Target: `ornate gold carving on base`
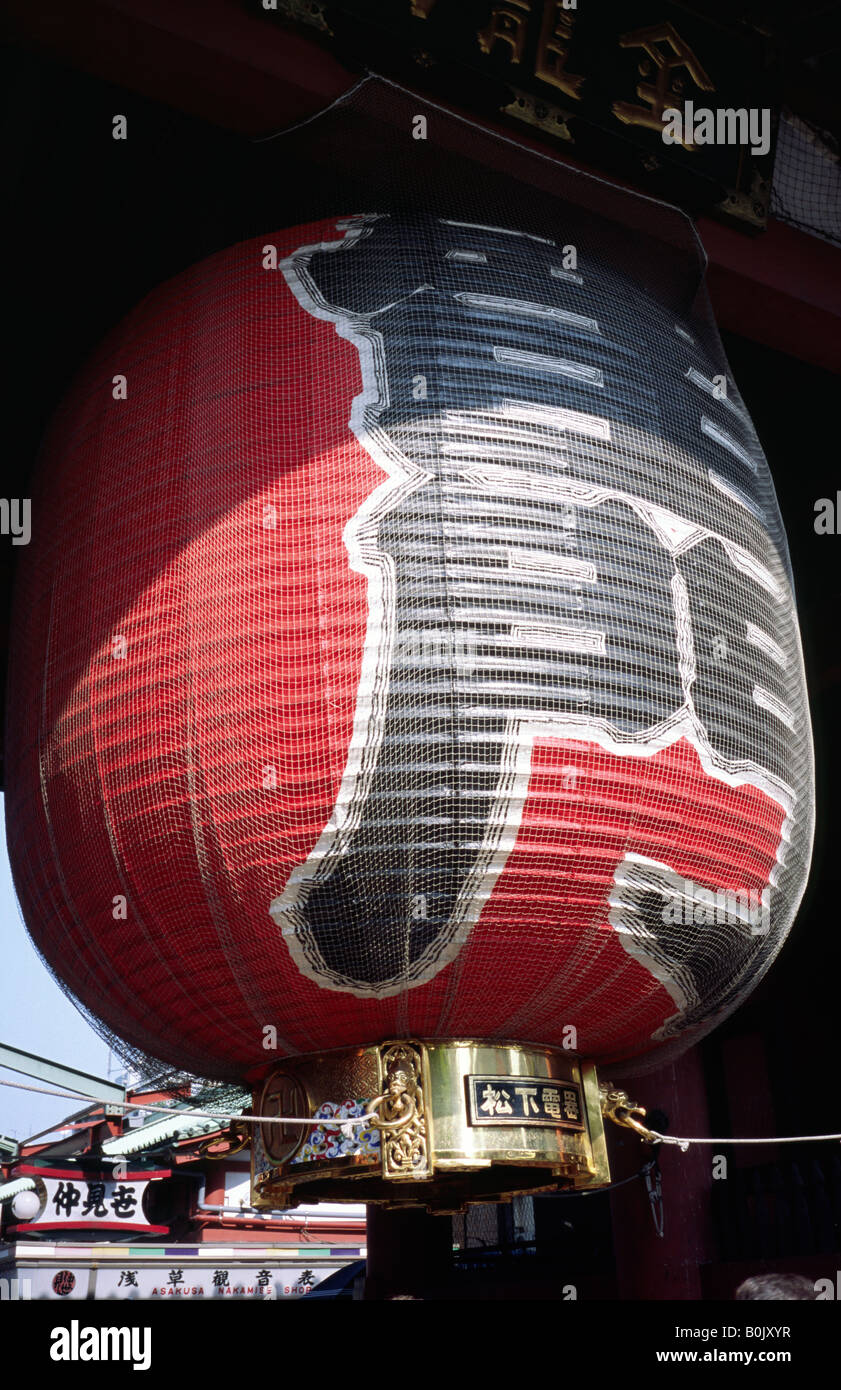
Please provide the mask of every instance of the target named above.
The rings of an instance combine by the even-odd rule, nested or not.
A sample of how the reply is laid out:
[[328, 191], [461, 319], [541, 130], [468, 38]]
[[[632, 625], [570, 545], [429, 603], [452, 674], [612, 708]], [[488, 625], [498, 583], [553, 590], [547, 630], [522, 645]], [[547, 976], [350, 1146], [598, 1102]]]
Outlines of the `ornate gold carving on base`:
[[600, 1092], [602, 1115], [620, 1126], [633, 1129], [637, 1133], [647, 1142], [659, 1142], [649, 1129], [642, 1123], [646, 1115], [646, 1109], [633, 1103], [625, 1091], [613, 1087], [608, 1083], [601, 1083]]
[[386, 1048], [381, 1055], [381, 1064], [385, 1073], [385, 1090], [367, 1105], [366, 1110], [381, 1133], [383, 1178], [415, 1180], [431, 1176], [428, 1159], [426, 1124], [423, 1093], [421, 1053], [412, 1044], [400, 1043]]
[[[289, 1059], [276, 1067], [255, 1095], [255, 1111], [264, 1115], [312, 1115], [312, 1130], [301, 1127], [299, 1143], [293, 1145], [290, 1125], [256, 1126], [252, 1151], [252, 1203], [259, 1208], [281, 1208], [319, 1200], [382, 1203], [391, 1206], [424, 1206], [438, 1212], [463, 1211], [470, 1203], [504, 1201], [515, 1194], [603, 1186], [610, 1181], [598, 1080], [594, 1064], [562, 1050], [468, 1039], [430, 1042], [393, 1038], [377, 1045]], [[353, 1116], [360, 1123], [342, 1128], [342, 1119]], [[282, 1096], [295, 1105], [293, 1110], [278, 1102]]]

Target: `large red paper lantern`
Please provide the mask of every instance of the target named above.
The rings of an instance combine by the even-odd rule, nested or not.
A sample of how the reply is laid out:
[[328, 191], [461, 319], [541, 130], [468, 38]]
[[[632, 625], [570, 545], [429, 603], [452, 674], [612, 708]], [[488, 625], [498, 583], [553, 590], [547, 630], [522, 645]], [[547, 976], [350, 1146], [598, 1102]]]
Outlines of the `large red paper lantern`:
[[32, 939], [68, 990], [107, 1031], [136, 1049], [207, 1076], [240, 1077], [282, 1056], [402, 1037], [516, 1039], [615, 1060], [676, 1051], [738, 1003], [779, 949], [804, 887], [811, 837], [811, 750], [802, 662], [785, 540], [766, 463], [708, 320], [669, 298], [654, 272], [629, 275], [583, 243], [574, 269], [552, 240], [516, 223], [499, 228], [422, 215], [332, 219], [262, 237], [216, 255], [152, 293], [105, 343], [60, 411], [44, 454], [33, 502], [33, 540], [20, 565], [9, 725], [9, 846], [18, 891]]

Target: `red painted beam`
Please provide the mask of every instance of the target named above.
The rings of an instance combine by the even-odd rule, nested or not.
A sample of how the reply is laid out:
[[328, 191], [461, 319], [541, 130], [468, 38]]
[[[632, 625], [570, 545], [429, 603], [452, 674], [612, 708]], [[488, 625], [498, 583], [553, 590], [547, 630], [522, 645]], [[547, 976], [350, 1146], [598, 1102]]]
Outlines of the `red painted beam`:
[[709, 257], [708, 286], [720, 326], [798, 358], [841, 374], [841, 248], [771, 219], [766, 231], [753, 238], [704, 217], [697, 224]]

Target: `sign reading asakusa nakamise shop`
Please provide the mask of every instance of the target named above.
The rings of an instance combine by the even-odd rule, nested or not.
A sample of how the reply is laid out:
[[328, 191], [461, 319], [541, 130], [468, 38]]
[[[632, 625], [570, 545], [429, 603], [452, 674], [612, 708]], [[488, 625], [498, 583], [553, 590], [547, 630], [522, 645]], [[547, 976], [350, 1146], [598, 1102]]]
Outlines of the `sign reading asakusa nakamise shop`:
[[[9, 1300], [45, 1300], [71, 1302], [82, 1300], [221, 1301], [300, 1299], [348, 1262], [348, 1257], [326, 1257], [320, 1250], [308, 1261], [303, 1253], [293, 1249], [292, 1254], [244, 1245], [235, 1252], [209, 1250], [204, 1258], [193, 1248], [178, 1245], [161, 1252], [153, 1247], [122, 1250], [110, 1242], [87, 1248], [67, 1242], [53, 1248], [32, 1240], [0, 1248], [0, 1303]], [[349, 1257], [358, 1258], [358, 1250], [349, 1250]]]
[[126, 1230], [156, 1234], [167, 1233], [168, 1226], [151, 1224], [146, 1216], [145, 1199], [151, 1182], [170, 1177], [170, 1169], [128, 1172], [116, 1177], [113, 1171], [94, 1173], [76, 1168], [60, 1169], [21, 1165], [12, 1176], [34, 1178], [41, 1203], [40, 1211], [34, 1219], [17, 1223], [13, 1229], [18, 1234], [32, 1230], [60, 1229], [75, 1230]]

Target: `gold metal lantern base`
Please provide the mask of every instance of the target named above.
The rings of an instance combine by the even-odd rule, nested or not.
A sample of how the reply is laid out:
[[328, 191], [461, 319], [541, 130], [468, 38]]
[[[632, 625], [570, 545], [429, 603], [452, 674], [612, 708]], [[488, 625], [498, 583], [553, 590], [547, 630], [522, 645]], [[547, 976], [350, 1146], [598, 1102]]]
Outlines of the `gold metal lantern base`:
[[[435, 1041], [395, 1040], [377, 1045], [294, 1058], [279, 1065], [254, 1097], [254, 1111], [268, 1120], [255, 1126], [252, 1150], [252, 1204], [257, 1208], [282, 1208], [319, 1200], [381, 1203], [390, 1207], [422, 1206], [437, 1212], [458, 1212], [471, 1203], [499, 1201], [521, 1193], [604, 1186], [610, 1180], [600, 1092], [594, 1064], [561, 1050], [472, 1040]], [[273, 1116], [313, 1117], [312, 1128], [270, 1121]], [[339, 1120], [365, 1116], [365, 1123], [341, 1129]]]

